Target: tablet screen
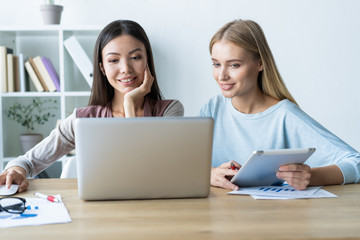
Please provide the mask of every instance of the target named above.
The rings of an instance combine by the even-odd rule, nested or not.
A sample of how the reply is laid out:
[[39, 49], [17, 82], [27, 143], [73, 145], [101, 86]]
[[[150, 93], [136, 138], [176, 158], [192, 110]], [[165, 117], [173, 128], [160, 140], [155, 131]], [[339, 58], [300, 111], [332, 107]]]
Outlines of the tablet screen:
[[280, 149], [274, 150], [254, 151], [244, 165], [240, 169], [236, 175], [230, 181], [240, 187], [257, 186], [264, 186], [279, 185], [283, 183], [284, 181], [276, 177], [276, 173], [281, 165], [292, 164], [302, 164], [315, 152], [315, 148], [301, 148], [297, 149]]

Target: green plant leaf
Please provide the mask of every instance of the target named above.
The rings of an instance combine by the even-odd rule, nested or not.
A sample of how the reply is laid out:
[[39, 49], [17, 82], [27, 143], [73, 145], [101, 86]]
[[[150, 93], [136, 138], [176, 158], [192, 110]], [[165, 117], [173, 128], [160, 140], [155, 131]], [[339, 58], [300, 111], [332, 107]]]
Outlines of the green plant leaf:
[[16, 102], [8, 109], [7, 114], [8, 119], [13, 120], [18, 123], [22, 126], [26, 128], [28, 132], [33, 131], [37, 125], [42, 125], [49, 121], [51, 117], [55, 117], [56, 115], [50, 111], [57, 109], [57, 100], [52, 99], [48, 99], [42, 100], [39, 97], [31, 99], [33, 100], [27, 105], [20, 104]]

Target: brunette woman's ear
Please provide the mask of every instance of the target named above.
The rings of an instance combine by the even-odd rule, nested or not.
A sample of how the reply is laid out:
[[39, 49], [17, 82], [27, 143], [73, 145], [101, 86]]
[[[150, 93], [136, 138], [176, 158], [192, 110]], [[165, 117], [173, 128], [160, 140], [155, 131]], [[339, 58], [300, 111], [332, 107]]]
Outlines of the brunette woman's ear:
[[99, 64], [100, 69], [104, 76], [106, 76], [104, 67], [103, 66], [101, 62]]

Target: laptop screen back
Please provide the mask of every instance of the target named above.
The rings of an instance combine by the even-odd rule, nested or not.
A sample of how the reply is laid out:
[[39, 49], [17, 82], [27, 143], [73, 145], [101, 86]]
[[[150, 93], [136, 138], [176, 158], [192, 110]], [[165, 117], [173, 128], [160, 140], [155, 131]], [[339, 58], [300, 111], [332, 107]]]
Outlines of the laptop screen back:
[[213, 130], [213, 118], [161, 118], [153, 117], [151, 118], [82, 118], [76, 119], [75, 128], [75, 136], [78, 177], [79, 198], [86, 200], [133, 199], [168, 198], [208, 197], [210, 189], [210, 176]]

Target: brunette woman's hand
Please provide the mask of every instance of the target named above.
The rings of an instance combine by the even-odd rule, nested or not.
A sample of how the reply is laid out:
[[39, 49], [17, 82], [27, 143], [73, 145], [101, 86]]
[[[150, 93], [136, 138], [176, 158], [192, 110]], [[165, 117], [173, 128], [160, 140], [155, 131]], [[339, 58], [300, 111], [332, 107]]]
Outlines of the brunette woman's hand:
[[242, 166], [238, 163], [234, 161], [230, 161], [222, 164], [218, 167], [213, 167], [211, 171], [211, 185], [214, 186], [232, 190], [237, 190], [240, 188], [229, 181], [238, 171], [241, 167]]
[[311, 174], [309, 165], [303, 164], [290, 164], [288, 165], [284, 165], [280, 167], [276, 175], [279, 178], [286, 181], [288, 184], [298, 190], [305, 190], [310, 183]]
[[124, 103], [125, 117], [136, 117], [136, 108], [137, 104], [143, 103], [144, 99], [144, 98], [151, 90], [152, 85], [154, 81], [154, 77], [151, 74], [149, 67], [147, 66], [144, 71], [144, 78], [143, 82], [140, 86], [125, 94], [124, 99]]
[[29, 185], [29, 183], [26, 177], [26, 173], [24, 169], [20, 167], [11, 167], [1, 174], [0, 175], [0, 185], [6, 185], [6, 188], [9, 189], [12, 184], [16, 184], [19, 185], [18, 192], [22, 192], [26, 191]]
[[144, 79], [142, 84], [138, 87], [125, 94], [125, 100], [136, 102], [143, 99], [147, 93], [148, 94], [151, 90], [152, 84], [153, 84], [154, 78], [151, 74], [149, 67], [147, 66], [144, 71]]

